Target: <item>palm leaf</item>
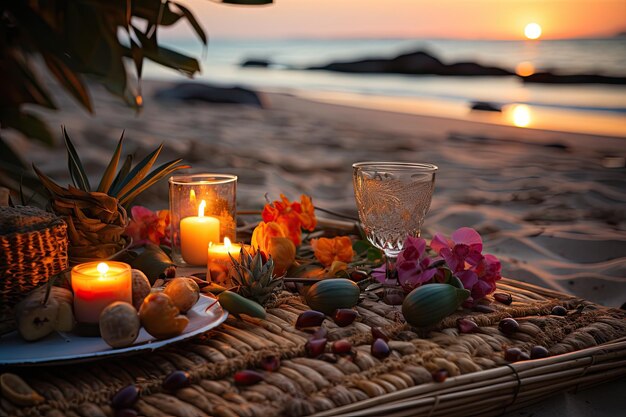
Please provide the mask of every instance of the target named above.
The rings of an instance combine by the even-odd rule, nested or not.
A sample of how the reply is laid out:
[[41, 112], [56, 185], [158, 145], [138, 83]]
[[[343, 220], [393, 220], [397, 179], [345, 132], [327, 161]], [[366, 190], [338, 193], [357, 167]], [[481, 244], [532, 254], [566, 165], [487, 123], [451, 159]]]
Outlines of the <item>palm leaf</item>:
[[172, 2], [184, 15], [193, 28], [196, 33], [205, 46], [207, 43], [207, 37], [203, 29], [189, 9], [178, 3]]
[[113, 182], [115, 174], [119, 161], [121, 155], [122, 143], [124, 136], [125, 131], [123, 131], [120, 138], [117, 146], [113, 156], [106, 169], [102, 177], [99, 185], [96, 191], [107, 193]]
[[137, 164], [115, 188], [109, 194], [116, 197], [119, 197], [125, 194], [140, 181], [145, 177], [158, 157], [163, 147], [162, 143], [161, 145]]
[[151, 186], [164, 177], [178, 170], [183, 169], [190, 168], [190, 165], [176, 165], [182, 161], [182, 159], [178, 159], [166, 163], [158, 167], [142, 180], [138, 183], [129, 191], [119, 197], [120, 204], [126, 206], [140, 193]]
[[37, 168], [33, 163], [33, 168], [35, 172], [41, 181], [45, 188], [49, 190], [53, 195], [66, 196], [68, 192], [40, 171]]
[[63, 125], [62, 129], [68, 154], [68, 164], [71, 177], [75, 186], [80, 189], [87, 192], [91, 191], [91, 187], [89, 181], [79, 157], [70, 139], [64, 126]]
[[132, 155], [127, 155], [123, 164], [110, 187], [107, 193], [108, 194], [113, 196], [112, 191], [115, 188], [120, 184], [120, 182], [124, 180], [128, 174], [131, 168], [133, 158]]
[[93, 113], [93, 108], [91, 100], [86, 87], [78, 74], [70, 68], [67, 64], [57, 57], [51, 54], [43, 52], [43, 56], [46, 64], [50, 71], [64, 88], [91, 113]]

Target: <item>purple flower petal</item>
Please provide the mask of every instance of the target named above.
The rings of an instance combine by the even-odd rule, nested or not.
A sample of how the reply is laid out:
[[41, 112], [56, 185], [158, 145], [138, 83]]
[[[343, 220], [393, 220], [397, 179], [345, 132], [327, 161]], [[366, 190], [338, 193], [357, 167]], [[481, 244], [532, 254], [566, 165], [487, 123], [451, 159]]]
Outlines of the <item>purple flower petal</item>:
[[471, 228], [466, 227], [462, 227], [457, 230], [453, 233], [451, 237], [455, 244], [464, 244], [470, 246], [475, 246], [475, 250], [482, 251], [482, 240], [480, 234], [475, 230]]
[[437, 233], [433, 236], [433, 237], [431, 241], [430, 246], [434, 251], [441, 255], [441, 251], [446, 248], [449, 248], [453, 246], [453, 242], [449, 241], [444, 235]]

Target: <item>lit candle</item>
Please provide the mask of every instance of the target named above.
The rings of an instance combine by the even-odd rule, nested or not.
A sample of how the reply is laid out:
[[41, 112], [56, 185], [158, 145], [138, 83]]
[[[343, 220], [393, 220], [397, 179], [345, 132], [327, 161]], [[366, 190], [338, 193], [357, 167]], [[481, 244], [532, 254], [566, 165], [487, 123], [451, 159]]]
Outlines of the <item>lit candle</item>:
[[[232, 244], [229, 238], [226, 237], [223, 244], [210, 244], [208, 248], [208, 276], [210, 276], [212, 280], [218, 283], [224, 283], [229, 284], [229, 272], [232, 265], [231, 255], [235, 260], [239, 261], [241, 260], [240, 256], [242, 245], [238, 244]], [[251, 250], [251, 246], [247, 245], [243, 245], [243, 248], [249, 253]]]
[[194, 216], [183, 218], [180, 223], [181, 249], [182, 256], [186, 263], [193, 265], [203, 265], [207, 264], [207, 248], [210, 243], [216, 243], [220, 241], [220, 223], [217, 218], [210, 216], [205, 216], [204, 213], [206, 202], [202, 200], [198, 208], [198, 217]]
[[102, 310], [110, 304], [116, 301], [124, 301], [132, 304], [132, 281], [130, 265], [120, 262], [90, 262], [77, 265], [71, 270], [71, 282], [74, 295], [74, 313], [79, 323], [97, 324]]

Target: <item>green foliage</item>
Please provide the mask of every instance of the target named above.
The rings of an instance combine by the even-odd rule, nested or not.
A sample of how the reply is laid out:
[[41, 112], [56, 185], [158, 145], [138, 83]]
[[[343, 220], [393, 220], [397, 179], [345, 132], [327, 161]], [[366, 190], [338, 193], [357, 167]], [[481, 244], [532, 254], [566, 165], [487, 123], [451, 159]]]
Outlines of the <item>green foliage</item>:
[[[24, 105], [34, 105], [54, 110], [57, 106], [46, 85], [37, 75], [36, 69], [42, 69], [42, 65], [33, 65], [38, 60], [70, 95], [89, 112], [93, 113], [93, 104], [84, 78], [88, 78], [105, 86], [108, 91], [121, 98], [130, 106], [138, 110], [143, 102], [140, 83], [144, 59], [148, 59], [191, 77], [201, 69], [197, 60], [158, 45], [159, 28], [171, 26], [183, 20], [188, 22], [201, 42], [207, 45], [207, 36], [191, 11], [176, 1], [163, 0], [11, 0], [0, 2], [0, 128], [17, 130], [27, 137], [49, 145], [54, 143], [53, 136], [45, 122], [36, 115], [24, 109]], [[20, 161], [0, 137], [0, 184], [16, 191], [23, 185], [32, 192], [38, 185], [37, 179], [24, 163]], [[125, 186], [123, 197], [128, 201], [160, 177], [159, 172], [166, 172], [171, 166], [163, 166], [145, 179], [131, 184], [124, 180], [130, 172], [132, 157], [128, 156], [118, 174], [111, 180], [117, 166], [118, 158], [113, 158], [97, 190], [101, 192], [110, 188], [119, 191]], [[74, 158], [69, 159], [70, 174], [76, 186], [90, 188], [86, 177], [81, 176], [82, 169]], [[270, 4], [273, 0], [225, 0], [221, 3], [252, 5]], [[134, 65], [137, 82], [129, 83], [130, 74], [123, 63], [129, 59]]]
[[[118, 199], [120, 203], [127, 208], [134, 199], [142, 192], [163, 178], [180, 169], [189, 168], [189, 165], [180, 165], [182, 159], [172, 160], [152, 170], [152, 168], [162, 149], [163, 145], [161, 145], [142, 160], [131, 170], [132, 157], [128, 156], [114, 179], [115, 172], [120, 160], [124, 133], [122, 133], [115, 151], [100, 181], [97, 191]], [[69, 171], [74, 185], [77, 189], [89, 193], [93, 191], [79, 156], [64, 126], [63, 131], [68, 157]], [[34, 166], [35, 171], [45, 188], [54, 196], [68, 197], [69, 192], [40, 171]]]
[[[202, 44], [207, 45], [207, 36], [191, 11], [176, 1], [163, 0], [14, 0], [0, 2], [0, 113], [0, 127], [16, 129], [27, 136], [49, 144], [53, 142], [49, 129], [37, 116], [24, 110], [23, 105], [32, 104], [51, 109], [57, 108], [45, 85], [36, 75], [33, 64], [35, 56], [41, 58], [50, 73], [68, 93], [88, 111], [93, 113], [93, 103], [83, 77], [86, 76], [104, 85], [108, 91], [120, 97], [130, 106], [138, 109], [143, 101], [140, 82], [137, 88], [132, 88], [124, 63], [125, 58], [133, 61], [138, 81], [141, 77], [143, 62], [146, 58], [190, 77], [200, 70], [198, 60], [158, 45], [158, 28], [171, 26], [182, 20], [187, 20]], [[258, 5], [272, 3], [272, 0], [222, 0], [223, 4]], [[73, 179], [77, 172], [74, 166]]]

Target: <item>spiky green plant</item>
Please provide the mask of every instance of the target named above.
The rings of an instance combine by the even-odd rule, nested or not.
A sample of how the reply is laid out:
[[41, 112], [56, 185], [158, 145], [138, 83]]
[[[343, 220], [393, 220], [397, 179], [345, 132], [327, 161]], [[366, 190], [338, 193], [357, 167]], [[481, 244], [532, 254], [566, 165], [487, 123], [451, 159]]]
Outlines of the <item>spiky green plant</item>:
[[70, 261], [78, 262], [90, 259], [105, 259], [120, 251], [126, 244], [123, 234], [128, 222], [126, 210], [134, 199], [142, 192], [160, 180], [175, 171], [190, 166], [180, 164], [182, 159], [173, 160], [151, 170], [162, 149], [162, 144], [132, 168], [132, 155], [126, 156], [119, 170], [124, 132], [120, 137], [117, 147], [96, 189], [92, 188], [76, 150], [65, 128], [62, 128], [68, 155], [68, 168], [73, 184], [66, 187], [60, 186], [33, 165], [36, 174], [51, 195], [50, 204], [52, 211], [64, 218], [68, 225]]
[[262, 305], [266, 305], [275, 298], [277, 293], [281, 291], [283, 287], [283, 279], [274, 276], [274, 263], [271, 257], [264, 262], [262, 254], [259, 250], [253, 255], [251, 254], [242, 247], [240, 254], [240, 261], [238, 261], [231, 255], [233, 266], [230, 278], [235, 286], [235, 290], [238, 294], [255, 301]]

